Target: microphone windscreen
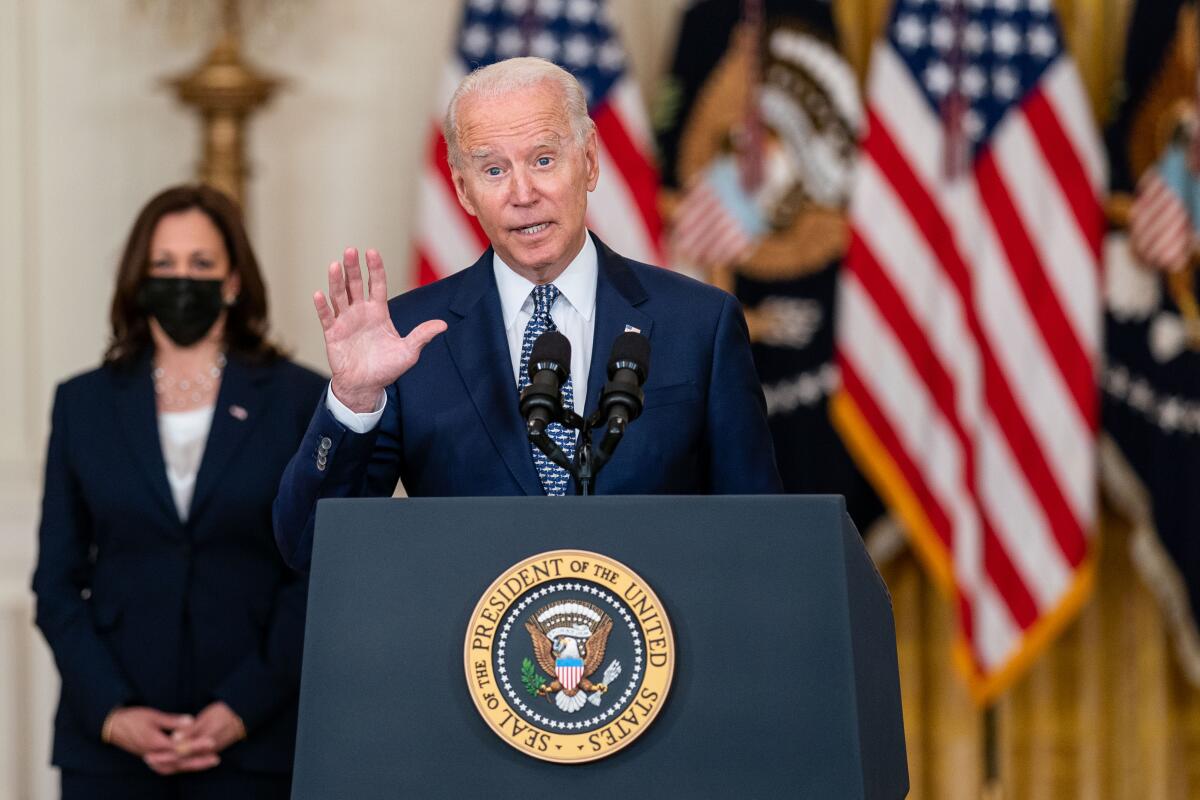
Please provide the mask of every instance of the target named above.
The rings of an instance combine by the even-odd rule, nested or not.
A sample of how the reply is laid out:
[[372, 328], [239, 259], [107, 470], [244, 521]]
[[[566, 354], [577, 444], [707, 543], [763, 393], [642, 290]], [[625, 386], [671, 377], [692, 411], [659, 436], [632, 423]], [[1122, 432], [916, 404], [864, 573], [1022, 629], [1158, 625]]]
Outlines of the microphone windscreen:
[[650, 357], [650, 344], [647, 338], [640, 333], [629, 331], [618, 336], [614, 341], [608, 365], [608, 370], [610, 378], [619, 366], [627, 366], [631, 363], [637, 365], [637, 370], [643, 383], [648, 373]]
[[571, 346], [569, 341], [560, 331], [546, 331], [534, 343], [531, 351], [529, 363], [532, 365], [552, 361], [558, 363], [564, 371], [570, 372]]

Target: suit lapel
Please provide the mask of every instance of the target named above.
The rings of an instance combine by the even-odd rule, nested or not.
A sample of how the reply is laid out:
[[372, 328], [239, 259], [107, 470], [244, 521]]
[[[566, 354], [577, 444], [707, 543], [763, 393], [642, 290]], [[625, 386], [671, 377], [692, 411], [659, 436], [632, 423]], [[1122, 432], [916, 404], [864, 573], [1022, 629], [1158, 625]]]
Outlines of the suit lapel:
[[198, 474], [188, 519], [194, 521], [213, 494], [231, 459], [266, 413], [264, 406], [265, 384], [269, 381], [270, 373], [263, 368], [247, 365], [230, 355], [223, 373], [210, 429]]
[[167, 479], [158, 430], [156, 401], [151, 373], [152, 365], [150, 356], [146, 353], [130, 370], [120, 373], [116, 379], [116, 395], [115, 399], [119, 424], [128, 441], [129, 449], [151, 487], [152, 493], [170, 519], [178, 521], [178, 515]]
[[600, 392], [607, 378], [607, 365], [613, 341], [630, 326], [638, 329], [641, 334], [649, 338], [653, 321], [636, 307], [647, 299], [646, 291], [623, 259], [592, 234], [597, 247], [598, 269], [595, 321], [585, 409], [585, 419], [597, 409]]
[[450, 310], [463, 318], [444, 334], [450, 354], [492, 442], [515, 480], [527, 495], [541, 495], [542, 491], [518, 406], [518, 396], [511, 368], [511, 361], [492, 265], [492, 250], [490, 249], [465, 273], [462, 287], [451, 304]]

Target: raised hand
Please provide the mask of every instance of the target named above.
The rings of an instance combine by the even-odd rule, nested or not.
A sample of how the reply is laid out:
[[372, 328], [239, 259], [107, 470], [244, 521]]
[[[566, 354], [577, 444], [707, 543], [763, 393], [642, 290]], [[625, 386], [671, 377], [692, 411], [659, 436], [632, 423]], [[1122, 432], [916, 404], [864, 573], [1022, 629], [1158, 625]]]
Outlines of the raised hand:
[[376, 250], [366, 250], [368, 285], [364, 287], [357, 249], [350, 248], [345, 251], [342, 263], [332, 262], [329, 268], [329, 298], [319, 291], [314, 294], [314, 303], [323, 331], [334, 396], [352, 410], [361, 413], [373, 411], [384, 388], [396, 380], [416, 363], [424, 346], [447, 327], [441, 319], [421, 323], [406, 336], [400, 336], [392, 322], [387, 307], [386, 275], [381, 257]]

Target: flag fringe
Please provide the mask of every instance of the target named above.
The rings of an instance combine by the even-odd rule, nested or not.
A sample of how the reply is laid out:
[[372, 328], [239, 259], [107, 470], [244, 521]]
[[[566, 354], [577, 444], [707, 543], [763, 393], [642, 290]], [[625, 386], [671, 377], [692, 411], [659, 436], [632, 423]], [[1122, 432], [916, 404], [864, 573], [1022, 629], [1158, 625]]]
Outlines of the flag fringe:
[[[833, 422], [858, 465], [892, 512], [899, 517], [918, 557], [947, 601], [958, 611], [953, 574], [953, 558], [939, 538], [911, 488], [892, 458], [870, 428], [861, 411], [843, 388], [831, 398], [830, 411]], [[977, 705], [985, 707], [990, 705], [1019, 679], [1049, 645], [1075, 617], [1089, 598], [1094, 585], [1098, 546], [1094, 538], [1087, 556], [1077, 569], [1070, 585], [1056, 606], [1042, 614], [1033, 626], [1021, 634], [1020, 641], [1002, 665], [988, 674], [980, 673], [960, 621], [953, 650], [953, 660]]]
[[1111, 436], [1103, 435], [1099, 443], [1099, 456], [1101, 485], [1105, 495], [1119, 513], [1132, 524], [1129, 544], [1130, 558], [1141, 580], [1157, 601], [1172, 636], [1174, 647], [1182, 672], [1193, 685], [1200, 687], [1200, 629], [1191, 611], [1183, 578], [1164, 548], [1153, 520], [1152, 505], [1147, 490]]

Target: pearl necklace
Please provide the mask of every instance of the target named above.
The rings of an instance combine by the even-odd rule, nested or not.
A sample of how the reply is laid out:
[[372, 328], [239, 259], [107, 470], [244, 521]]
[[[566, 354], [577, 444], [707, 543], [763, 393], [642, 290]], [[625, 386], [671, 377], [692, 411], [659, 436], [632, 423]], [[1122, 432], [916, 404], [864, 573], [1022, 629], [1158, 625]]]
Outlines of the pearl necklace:
[[222, 375], [227, 362], [225, 355], [220, 353], [214, 363], [200, 373], [195, 373], [192, 377], [182, 378], [168, 374], [162, 367], [155, 367], [153, 371], [154, 387], [161, 406], [165, 408], [176, 408], [196, 405], [213, 393]]

